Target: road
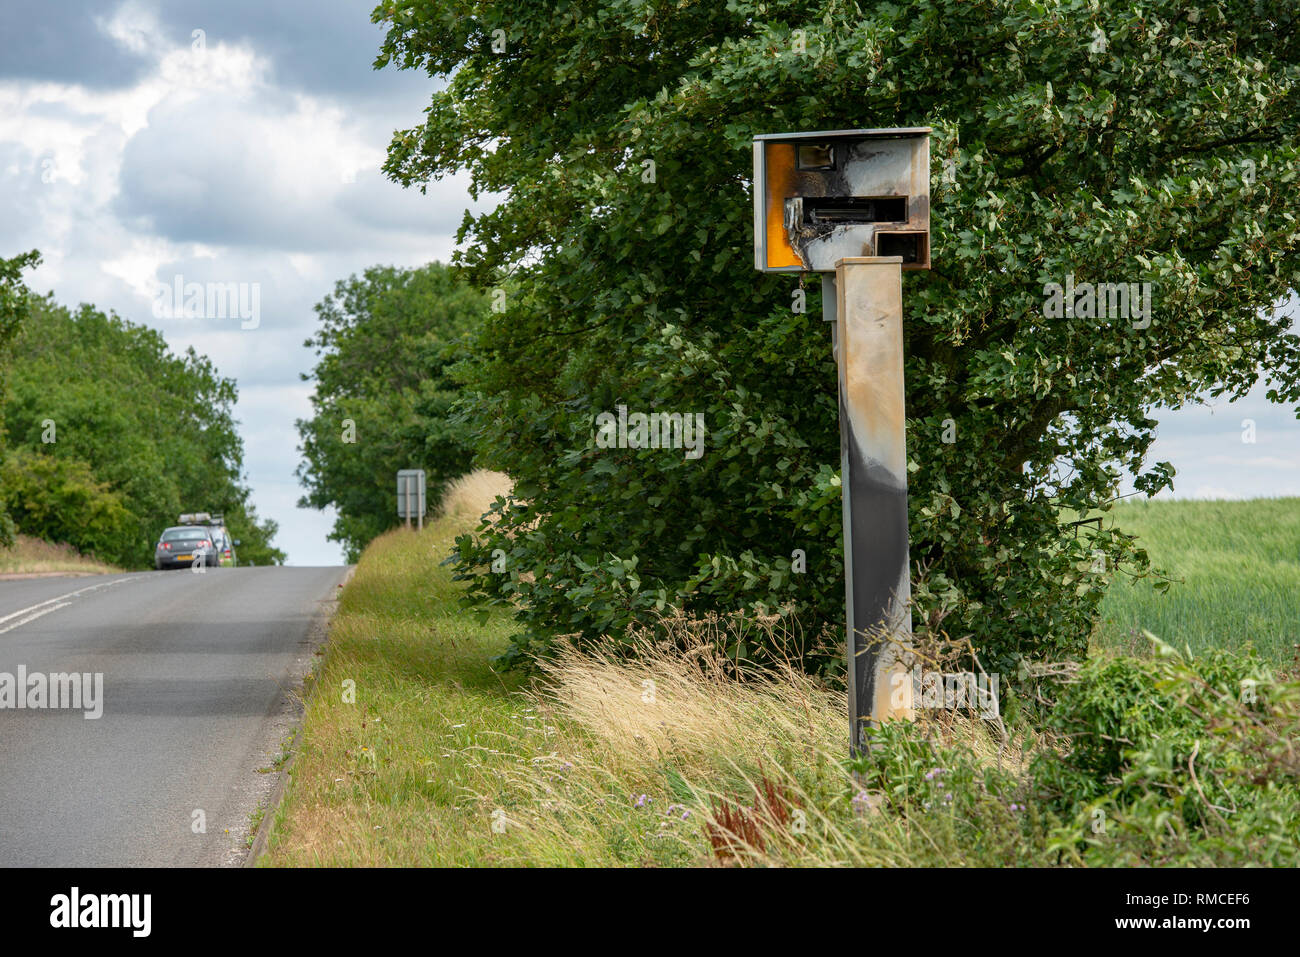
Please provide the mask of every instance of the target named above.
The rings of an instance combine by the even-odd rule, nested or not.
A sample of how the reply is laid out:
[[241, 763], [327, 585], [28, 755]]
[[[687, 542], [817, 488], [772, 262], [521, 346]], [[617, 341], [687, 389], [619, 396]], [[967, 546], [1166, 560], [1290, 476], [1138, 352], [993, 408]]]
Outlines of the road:
[[[270, 791], [275, 775], [262, 770], [273, 766], [298, 711], [292, 694], [308, 667], [345, 568], [257, 567], [138, 573], [108, 576], [0, 581], [0, 866], [216, 866], [240, 863], [251, 813]], [[102, 674], [102, 716], [88, 719], [85, 700], [79, 709], [19, 708], [13, 691], [22, 667], [28, 676], [58, 673]], [[94, 677], [82, 686], [94, 693]], [[11, 701], [4, 700], [7, 674]]]

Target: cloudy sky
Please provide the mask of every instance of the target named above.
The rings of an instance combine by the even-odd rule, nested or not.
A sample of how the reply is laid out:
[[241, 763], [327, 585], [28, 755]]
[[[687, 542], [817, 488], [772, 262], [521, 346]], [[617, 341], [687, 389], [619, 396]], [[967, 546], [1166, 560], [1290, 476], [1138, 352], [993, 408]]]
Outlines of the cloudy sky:
[[[374, 0], [44, 0], [0, 5], [0, 253], [7, 256], [36, 247], [46, 259], [29, 284], [71, 306], [86, 301], [161, 330], [175, 351], [192, 345], [237, 382], [247, 478], [258, 512], [281, 523], [278, 542], [294, 565], [341, 562], [341, 549], [325, 540], [333, 515], [295, 507], [301, 491], [293, 475], [299, 460], [294, 419], [309, 414], [310, 385], [298, 379], [313, 363], [302, 343], [315, 327], [312, 306], [330, 292], [335, 281], [374, 264], [416, 265], [449, 257], [463, 212], [471, 204], [463, 178], [431, 184], [427, 197], [389, 183], [380, 171], [391, 132], [418, 123], [433, 83], [426, 75], [371, 69], [383, 32], [368, 21]], [[1268, 404], [1260, 392], [1244, 402], [1164, 414], [1154, 458], [1174, 461], [1180, 497], [1300, 496], [1300, 429], [1291, 411]], [[261, 312], [255, 328], [239, 320], [154, 316], [157, 282], [173, 283], [179, 274], [185, 282], [258, 283]], [[1254, 420], [1254, 442], [1243, 441], [1245, 419]]]

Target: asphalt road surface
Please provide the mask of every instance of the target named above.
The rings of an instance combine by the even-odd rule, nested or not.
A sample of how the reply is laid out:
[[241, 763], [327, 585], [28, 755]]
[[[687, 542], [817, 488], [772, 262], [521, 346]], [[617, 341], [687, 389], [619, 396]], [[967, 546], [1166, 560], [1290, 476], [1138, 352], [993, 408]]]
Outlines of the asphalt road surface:
[[[346, 568], [256, 567], [136, 573], [108, 576], [0, 581], [0, 866], [211, 866], [241, 862], [251, 813], [272, 788], [272, 768], [296, 716], [294, 693], [323, 632], [322, 624]], [[16, 696], [6, 705], [5, 680], [13, 691], [22, 667], [29, 677], [25, 703], [33, 703], [31, 674], [102, 673], [102, 716], [88, 720], [85, 700], [79, 709], [18, 709]]]

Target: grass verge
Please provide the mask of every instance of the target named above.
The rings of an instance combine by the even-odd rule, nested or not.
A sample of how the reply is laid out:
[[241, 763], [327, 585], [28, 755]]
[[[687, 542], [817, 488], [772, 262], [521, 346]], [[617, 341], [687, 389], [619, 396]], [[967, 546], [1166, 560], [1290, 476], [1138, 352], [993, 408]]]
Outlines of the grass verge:
[[1103, 654], [1046, 691], [1050, 704], [1012, 731], [951, 710], [882, 729], [865, 759], [845, 763], [845, 697], [792, 669], [740, 674], [703, 639], [731, 626], [727, 620], [667, 620], [667, 642], [641, 634], [636, 657], [563, 646], [535, 680], [492, 671], [488, 658], [505, 649], [512, 622], [500, 613], [481, 620], [458, 604], [459, 590], [440, 563], [468, 519], [458, 511], [420, 532], [399, 529], [372, 542], [343, 594], [308, 707], [284, 800], [274, 816], [263, 866], [927, 866], [1292, 864], [1300, 860], [1300, 685], [1276, 680], [1262, 663], [1215, 655], [1194, 662], [1155, 641], [1153, 657]]
[[824, 863], [897, 863], [918, 851], [910, 843], [933, 839], [897, 829], [893, 846], [856, 840], [850, 833], [869, 808], [870, 797], [854, 802], [853, 781], [837, 757], [844, 747], [846, 700], [793, 670], [740, 681], [703, 645], [685, 653], [646, 642], [637, 661], [564, 649], [537, 683], [492, 671], [487, 659], [506, 648], [509, 618], [495, 614], [483, 622], [456, 604], [459, 590], [440, 563], [464, 521], [444, 518], [420, 532], [398, 529], [371, 543], [339, 603], [322, 668], [316, 675], [286, 796], [272, 824], [264, 866], [455, 865], [677, 866], [737, 861], [794, 862], [805, 850], [795, 834], [822, 833]]

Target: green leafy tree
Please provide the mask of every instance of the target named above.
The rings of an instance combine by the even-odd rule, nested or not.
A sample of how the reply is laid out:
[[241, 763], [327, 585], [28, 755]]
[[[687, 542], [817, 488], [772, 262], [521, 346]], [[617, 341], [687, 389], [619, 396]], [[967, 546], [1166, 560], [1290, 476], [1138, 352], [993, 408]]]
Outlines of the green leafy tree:
[[483, 294], [455, 280], [446, 265], [435, 263], [416, 269], [373, 267], [336, 284], [335, 293], [316, 306], [321, 328], [305, 343], [319, 358], [310, 378], [316, 381], [311, 419], [297, 421], [305, 459], [297, 473], [308, 491], [299, 504], [317, 508], [334, 507], [338, 514], [330, 539], [344, 543], [349, 561], [355, 561], [369, 540], [397, 524], [395, 471], [405, 468], [425, 468], [429, 507], [435, 506], [447, 481], [470, 469], [474, 429], [452, 411], [461, 389], [453, 376], [454, 365], [488, 310]]
[[[518, 495], [489, 530], [460, 544], [460, 567], [476, 600], [516, 606], [525, 649], [561, 632], [615, 632], [671, 601], [699, 610], [761, 606], [843, 626], [835, 373], [814, 286], [805, 316], [790, 311], [795, 278], [755, 274], [751, 251], [751, 137], [761, 132], [932, 125], [933, 270], [904, 277], [910, 512], [917, 626], [971, 636], [986, 668], [1009, 671], [1021, 655], [1082, 654], [1105, 581], [1121, 567], [1142, 573], [1144, 553], [1120, 533], [1064, 524], [1078, 510], [1105, 509], [1124, 471], [1148, 494], [1172, 486], [1172, 466], [1144, 461], [1155, 433], [1151, 409], [1246, 392], [1266, 369], [1273, 400], [1300, 400], [1300, 342], [1274, 306], [1297, 286], [1300, 42], [1295, 5], [1265, 2], [1154, 0], [1144, 3], [919, 0], [873, 5], [775, 0], [698, 4], [580, 0], [557, 4], [384, 2], [373, 16], [389, 26], [379, 61], [445, 78], [419, 125], [394, 134], [385, 170], [405, 185], [468, 169], [476, 191], [507, 194], [497, 209], [465, 221], [461, 261], [476, 285], [505, 288], [507, 310], [487, 323], [470, 383], [478, 392], [484, 464], [511, 472]], [[595, 416], [617, 406], [703, 413], [709, 433], [704, 457], [690, 462], [678, 451], [597, 448]], [[1149, 324], [1044, 314], [1046, 285], [1076, 281], [1153, 283]], [[510, 574], [490, 572], [492, 549], [504, 549]], [[795, 548], [807, 553], [806, 574], [791, 567]]]
[[[15, 337], [28, 310], [29, 291], [21, 280], [22, 270], [39, 266], [40, 254], [34, 250], [9, 259], [0, 258], [0, 400], [5, 395], [5, 374], [9, 345]], [[11, 518], [0, 500], [0, 547], [12, 546], [14, 530]], [[5, 434], [2, 403], [0, 406], [0, 461], [3, 461]]]
[[[113, 544], [69, 524], [66, 542], [95, 551], [99, 558], [129, 568], [151, 568], [157, 535], [184, 511], [217, 511], [252, 517], [245, 503], [249, 492], [241, 485], [242, 445], [232, 413], [237, 394], [234, 381], [218, 375], [210, 360], [189, 349], [182, 356], [171, 354], [161, 333], [84, 305], [73, 313], [49, 297], [30, 297], [30, 311], [14, 344], [9, 396], [4, 409], [12, 445], [65, 463], [50, 474], [65, 476], [70, 489], [102, 489], [112, 493], [130, 515], [129, 522]], [[246, 549], [283, 562], [284, 554], [269, 545], [275, 524], [251, 520], [239, 530]], [[45, 507], [33, 499], [26, 506], [29, 519]], [[27, 473], [35, 467], [25, 458]]]
[[121, 495], [110, 490], [106, 484], [97, 480], [86, 463], [72, 457], [44, 454], [23, 448], [11, 450], [0, 468], [0, 507], [7, 508], [15, 523], [24, 533], [50, 542], [74, 544], [81, 553], [101, 557], [121, 555], [135, 524], [134, 517], [125, 506]]

